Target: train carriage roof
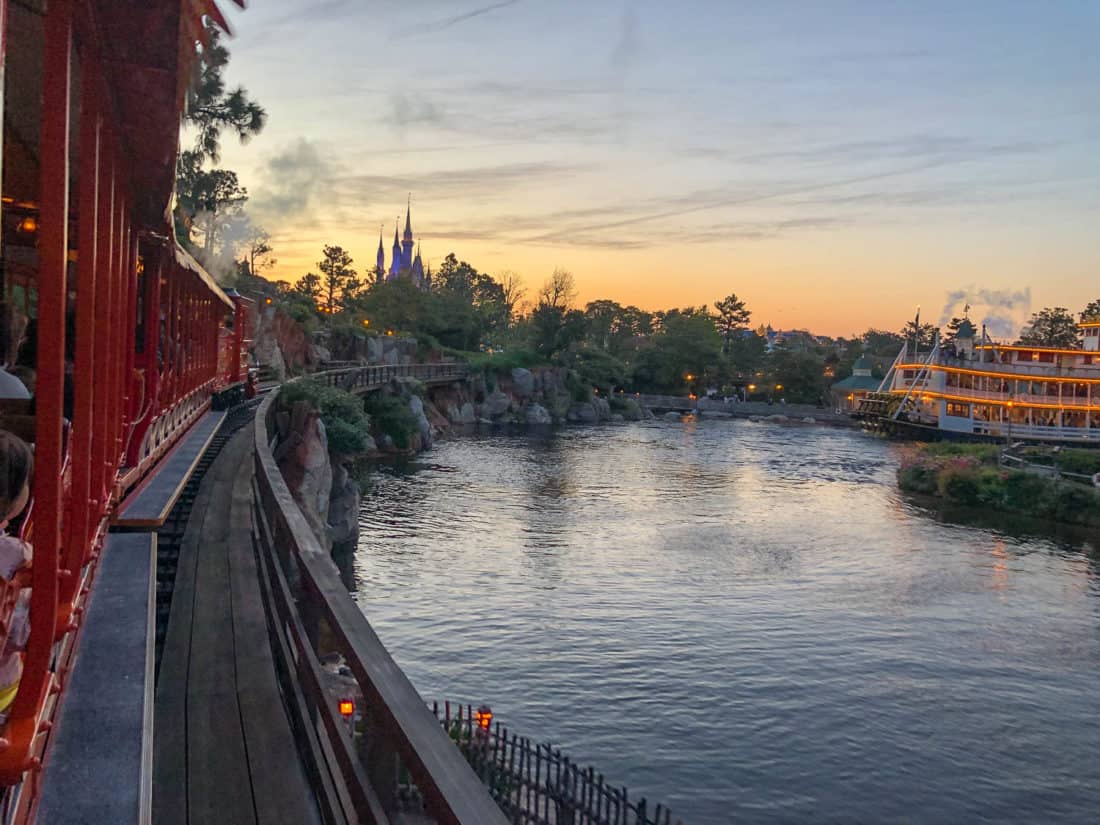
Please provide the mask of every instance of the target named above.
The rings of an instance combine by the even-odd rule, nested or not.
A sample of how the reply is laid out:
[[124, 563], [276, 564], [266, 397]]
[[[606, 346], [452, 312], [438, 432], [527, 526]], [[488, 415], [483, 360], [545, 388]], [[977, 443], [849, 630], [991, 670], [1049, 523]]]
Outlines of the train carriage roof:
[[[77, 54], [98, 53], [110, 92], [110, 125], [118, 137], [125, 156], [123, 161], [136, 195], [136, 217], [149, 228], [171, 229], [172, 221], [164, 219], [173, 197], [180, 127], [187, 89], [197, 69], [201, 41], [205, 38], [204, 16], [229, 30], [214, 0], [75, 0]], [[7, 49], [9, 69], [4, 105], [4, 194], [26, 204], [38, 203], [38, 156], [44, 0], [26, 0], [8, 7]], [[74, 106], [70, 115], [74, 126], [79, 109], [79, 70], [74, 73]], [[78, 135], [74, 128], [72, 158], [75, 163]]]
[[[214, 0], [100, 0], [93, 3], [102, 40], [101, 46], [116, 98], [120, 136], [128, 149], [133, 163], [135, 192], [139, 193], [139, 213], [150, 223], [161, 220], [174, 190], [176, 157], [179, 146], [179, 132], [187, 88], [198, 63], [198, 45], [205, 37], [203, 17], [207, 15], [227, 31], [228, 27]], [[242, 7], [245, 0], [233, 0]]]

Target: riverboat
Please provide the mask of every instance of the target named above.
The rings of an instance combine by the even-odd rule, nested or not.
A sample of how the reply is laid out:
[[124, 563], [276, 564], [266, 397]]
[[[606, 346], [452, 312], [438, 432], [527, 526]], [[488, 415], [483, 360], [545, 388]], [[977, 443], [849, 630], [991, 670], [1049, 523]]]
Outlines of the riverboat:
[[922, 353], [908, 340], [878, 387], [861, 402], [855, 414], [869, 428], [892, 435], [930, 439], [1033, 441], [1100, 446], [1100, 317], [1080, 322], [1084, 344], [1079, 348], [1061, 348], [992, 342], [983, 328], [979, 335], [969, 320], [964, 321], [952, 342], [942, 345], [938, 335], [929, 352]]

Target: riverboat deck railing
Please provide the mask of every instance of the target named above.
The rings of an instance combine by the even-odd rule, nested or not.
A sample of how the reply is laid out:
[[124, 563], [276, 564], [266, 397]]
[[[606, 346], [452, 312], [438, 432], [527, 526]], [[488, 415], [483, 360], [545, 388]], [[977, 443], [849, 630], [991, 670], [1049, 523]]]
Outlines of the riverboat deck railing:
[[509, 732], [482, 709], [447, 702], [443, 706], [433, 705], [435, 716], [511, 821], [519, 825], [673, 825], [672, 813], [661, 804], [650, 807], [645, 798], [631, 799], [627, 787], [611, 785], [591, 767], [578, 766], [559, 750]]
[[[437, 822], [470, 825], [504, 825], [508, 819], [383, 645], [340, 579], [337, 568], [312, 531], [284, 481], [274, 455], [278, 391], [263, 400], [254, 423], [256, 469], [253, 494], [253, 511], [262, 582], [276, 658], [296, 733], [310, 770], [325, 823], [388, 822], [399, 812], [398, 777], [407, 774], [418, 789], [425, 812]], [[341, 373], [360, 389], [401, 376], [439, 382], [460, 375], [461, 364], [355, 368]], [[340, 683], [323, 663], [336, 657], [346, 664]], [[316, 377], [336, 383], [338, 376], [333, 371]]]

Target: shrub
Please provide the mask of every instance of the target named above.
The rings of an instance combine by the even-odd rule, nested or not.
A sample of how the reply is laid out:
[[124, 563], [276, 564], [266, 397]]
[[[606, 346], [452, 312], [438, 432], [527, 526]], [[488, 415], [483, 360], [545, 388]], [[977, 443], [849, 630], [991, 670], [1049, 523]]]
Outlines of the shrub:
[[997, 463], [1000, 448], [996, 445], [988, 444], [974, 444], [951, 442], [939, 442], [924, 445], [917, 451], [927, 457], [948, 459], [952, 458], [969, 459], [976, 463], [993, 464]]
[[1092, 476], [1100, 471], [1100, 450], [1091, 450], [1063, 450], [1057, 459], [1057, 465], [1063, 472], [1075, 473]]
[[1055, 516], [1061, 520], [1086, 524], [1100, 524], [1100, 494], [1082, 485], [1070, 482], [1065, 482], [1055, 485], [1052, 497], [1053, 508]]
[[[908, 491], [936, 495], [962, 505], [981, 505], [1010, 511], [1029, 516], [1087, 525], [1100, 525], [1100, 494], [1084, 485], [1069, 481], [1057, 482], [1049, 477], [1016, 470], [1003, 470], [995, 466], [998, 447], [991, 445], [939, 445], [904, 448], [897, 474], [899, 486]], [[1086, 450], [1063, 451], [1059, 457], [1059, 466], [1066, 469], [1063, 459], [1068, 455], [1081, 462], [1100, 457]], [[1028, 458], [1051, 456], [1044, 448], [1028, 448]]]
[[343, 419], [334, 419], [325, 423], [329, 452], [335, 455], [350, 456], [366, 452], [368, 446], [366, 430], [359, 429]]
[[1003, 477], [1004, 503], [1006, 508], [1028, 514], [1044, 517], [1054, 516], [1052, 497], [1053, 486], [1049, 480], [1034, 474], [1016, 471], [1007, 471]]
[[977, 472], [973, 468], [964, 466], [948, 466], [941, 471], [937, 479], [937, 491], [941, 497], [948, 498], [957, 504], [970, 505], [977, 504], [979, 499], [979, 488]]
[[1004, 508], [1004, 473], [994, 468], [983, 468], [977, 472], [977, 490], [978, 502], [985, 505], [998, 508]]
[[370, 419], [378, 431], [390, 437], [397, 448], [408, 449], [412, 435], [418, 431], [417, 419], [404, 401], [399, 397], [377, 393], [367, 398], [366, 407]]
[[330, 453], [341, 455], [352, 455], [366, 450], [367, 444], [365, 437], [370, 428], [370, 420], [359, 397], [347, 391], [325, 385], [315, 380], [302, 380], [286, 384], [280, 391], [280, 401], [288, 407], [299, 401], [308, 401], [320, 414], [326, 430]]
[[490, 353], [486, 352], [467, 352], [444, 349], [447, 353], [463, 359], [469, 363], [472, 370], [487, 373], [494, 371], [499, 372], [510, 371], [516, 368], [529, 368], [546, 364], [548, 362], [529, 350], [521, 349], [514, 349], [503, 352]]
[[917, 464], [900, 467], [898, 473], [899, 486], [903, 489], [908, 491], [926, 494], [933, 494], [937, 493], [936, 471], [926, 466]]
[[565, 384], [574, 402], [579, 403], [583, 403], [591, 400], [592, 394], [591, 386], [585, 383], [574, 371], [570, 370], [566, 375]]

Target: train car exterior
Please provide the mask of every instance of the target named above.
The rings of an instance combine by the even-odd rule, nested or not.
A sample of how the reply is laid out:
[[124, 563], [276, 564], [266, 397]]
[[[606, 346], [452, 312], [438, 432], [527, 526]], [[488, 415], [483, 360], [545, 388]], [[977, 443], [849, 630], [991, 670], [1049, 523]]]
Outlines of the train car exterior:
[[117, 503], [209, 407], [214, 394], [241, 380], [247, 339], [248, 302], [224, 291], [175, 241], [170, 212], [185, 90], [194, 70], [205, 17], [225, 25], [213, 0], [0, 0], [0, 105], [4, 126], [0, 162], [3, 184], [1, 254], [4, 292], [5, 331], [24, 325], [34, 330], [30, 342], [7, 341], [6, 363], [32, 347], [35, 379], [33, 406], [0, 399], [0, 429], [19, 422], [34, 447], [33, 501], [23, 529], [35, 549], [29, 571], [0, 584], [0, 643], [6, 640], [20, 593], [30, 589], [30, 627], [18, 691], [0, 733], [0, 781], [5, 787], [3, 821], [31, 821], [53, 718], [65, 696], [67, 672], [79, 637], [82, 609], [95, 582], [97, 556]]

